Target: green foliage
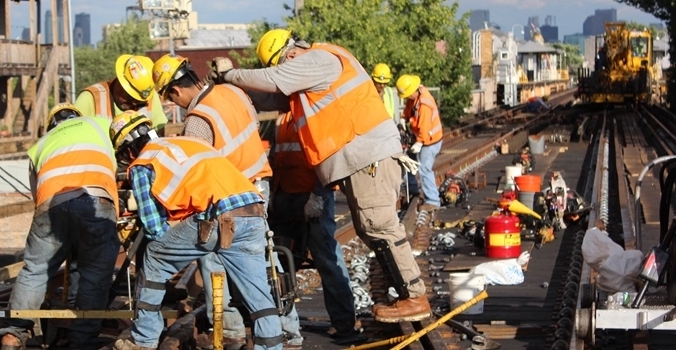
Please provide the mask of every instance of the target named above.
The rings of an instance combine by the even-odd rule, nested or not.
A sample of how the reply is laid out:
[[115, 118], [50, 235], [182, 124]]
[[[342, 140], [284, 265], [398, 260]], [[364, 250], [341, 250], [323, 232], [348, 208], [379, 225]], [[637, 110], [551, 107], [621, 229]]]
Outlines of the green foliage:
[[[261, 68], [263, 67], [256, 55], [256, 45], [255, 45], [264, 34], [269, 30], [277, 28], [278, 26], [264, 19], [261, 21], [254, 21], [248, 31], [251, 38], [251, 42], [255, 44], [245, 49], [243, 56], [233, 50], [229, 53], [238, 63], [240, 67], [249, 69], [256, 68]], [[288, 9], [288, 5], [284, 7]]]
[[571, 44], [557, 43], [546, 44], [558, 50], [565, 52], [565, 57], [561, 57], [561, 64], [573, 75], [577, 75], [577, 69], [582, 66], [583, 60], [584, 62], [584, 57], [582, 56], [578, 45]]
[[651, 35], [655, 40], [658, 36], [663, 37], [665, 33], [664, 30], [660, 29], [653, 25], [651, 26], [640, 23], [633, 21], [631, 21], [626, 24], [626, 28], [630, 30], [634, 30], [641, 31], [646, 30], [650, 31]]
[[[345, 47], [357, 58], [369, 73], [375, 64], [383, 62], [389, 65], [393, 74], [392, 86], [402, 74], [415, 74], [421, 77], [424, 86], [441, 88], [441, 96], [438, 101], [444, 123], [449, 124], [464, 114], [464, 108], [470, 105], [472, 84], [470, 38], [466, 15], [457, 20], [458, 2], [446, 6], [444, 0], [305, 0], [300, 16], [284, 18], [288, 27], [307, 42], [327, 42]], [[257, 42], [259, 37], [272, 26], [264, 21], [251, 31], [252, 41]], [[258, 65], [253, 49], [243, 61], [243, 65]]]
[[86, 87], [100, 81], [112, 79], [115, 75], [114, 65], [117, 57], [123, 54], [132, 54], [143, 55], [155, 46], [155, 42], [150, 38], [148, 30], [148, 22], [134, 17], [132, 17], [128, 22], [123, 24], [118, 28], [110, 32], [105, 41], [101, 42], [97, 48], [89, 47], [79, 47], [74, 49], [75, 66], [76, 76], [76, 88], [78, 92]]

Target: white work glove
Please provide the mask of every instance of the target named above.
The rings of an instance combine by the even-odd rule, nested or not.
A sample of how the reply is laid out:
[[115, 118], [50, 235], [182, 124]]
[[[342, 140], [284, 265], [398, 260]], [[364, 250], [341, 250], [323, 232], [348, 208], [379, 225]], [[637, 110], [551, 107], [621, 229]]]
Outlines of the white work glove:
[[217, 57], [211, 60], [211, 70], [210, 75], [214, 82], [218, 83], [222, 83], [224, 82], [223, 78], [224, 74], [233, 69], [232, 61], [228, 58], [224, 57]]
[[409, 172], [414, 175], [417, 173], [419, 167], [419, 163], [415, 161], [406, 155], [402, 155], [396, 158], [404, 168], [407, 172]]
[[304, 207], [304, 212], [306, 220], [318, 219], [322, 216], [324, 201], [322, 197], [313, 193], [311, 193], [309, 198]]
[[415, 144], [411, 146], [410, 151], [415, 154], [421, 153], [420, 152], [423, 145], [421, 142], [416, 142]]

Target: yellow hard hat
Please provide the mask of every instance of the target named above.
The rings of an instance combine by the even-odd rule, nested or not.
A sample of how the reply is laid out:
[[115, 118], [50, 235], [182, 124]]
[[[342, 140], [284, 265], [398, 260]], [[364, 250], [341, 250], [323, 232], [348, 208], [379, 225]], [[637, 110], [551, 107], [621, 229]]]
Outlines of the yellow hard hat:
[[256, 53], [260, 61], [265, 67], [274, 66], [278, 64], [281, 55], [281, 51], [288, 45], [289, 41], [292, 37], [292, 31], [281, 29], [273, 29], [264, 34], [259, 41], [256, 49]]
[[134, 99], [138, 101], [147, 101], [151, 99], [154, 88], [152, 76], [153, 61], [148, 57], [125, 54], [118, 57], [115, 65], [116, 77], [125, 91]]
[[375, 82], [380, 83], [389, 83], [391, 80], [392, 76], [391, 71], [388, 65], [384, 63], [380, 63], [376, 64], [371, 74], [371, 76]]
[[54, 106], [49, 112], [48, 116], [46, 120], [47, 132], [53, 128], [61, 122], [73, 118], [82, 116], [82, 113], [73, 105], [69, 103], [61, 103]]
[[162, 99], [166, 99], [166, 94], [171, 83], [185, 75], [188, 71], [187, 65], [190, 61], [188, 59], [177, 55], [166, 54], [156, 61], [152, 69], [152, 75], [156, 90], [161, 95]]
[[396, 81], [396, 87], [398, 91], [398, 96], [401, 98], [406, 98], [410, 96], [419, 88], [421, 81], [420, 77], [416, 75], [403, 75]]
[[[117, 115], [112, 121], [109, 130], [111, 140], [116, 151], [123, 145], [136, 139], [141, 136], [145, 135], [152, 127], [152, 121], [143, 114], [136, 111], [128, 110]], [[141, 125], [145, 125], [145, 132], [139, 130]]]

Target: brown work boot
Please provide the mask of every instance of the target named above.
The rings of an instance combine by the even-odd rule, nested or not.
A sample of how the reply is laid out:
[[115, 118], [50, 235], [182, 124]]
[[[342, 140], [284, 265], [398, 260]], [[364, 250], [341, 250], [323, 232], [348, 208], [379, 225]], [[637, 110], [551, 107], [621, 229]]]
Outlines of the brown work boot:
[[131, 340], [129, 339], [117, 339], [114, 344], [113, 350], [154, 350], [158, 348], [145, 347], [137, 345]]
[[390, 305], [376, 308], [374, 308], [374, 315], [376, 321], [388, 323], [396, 323], [404, 321], [415, 322], [431, 317], [431, 308], [426, 296], [422, 296], [417, 298], [410, 298], [396, 301]]

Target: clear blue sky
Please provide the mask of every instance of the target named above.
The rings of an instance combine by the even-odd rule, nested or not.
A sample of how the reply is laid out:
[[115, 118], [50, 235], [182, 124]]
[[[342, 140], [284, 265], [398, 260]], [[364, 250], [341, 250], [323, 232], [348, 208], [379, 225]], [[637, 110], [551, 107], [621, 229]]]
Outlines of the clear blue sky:
[[[619, 20], [634, 21], [647, 24], [659, 21], [655, 18], [632, 7], [609, 0], [459, 0], [461, 13], [477, 9], [489, 9], [491, 21], [498, 23], [506, 32], [516, 24], [525, 24], [529, 16], [539, 16], [541, 26], [547, 14], [556, 16], [556, 23], [559, 28], [559, 41], [564, 35], [582, 32], [582, 24], [587, 16], [593, 15], [595, 9], [603, 9], [616, 8]], [[199, 23], [248, 23], [254, 20], [266, 19], [276, 23], [283, 23], [283, 17], [291, 14], [282, 7], [285, 2], [293, 8], [293, 0], [192, 0], [193, 10], [198, 12]], [[101, 26], [110, 23], [118, 23], [124, 20], [127, 6], [137, 5], [139, 1], [125, 0], [102, 1], [98, 0], [71, 0], [73, 8], [73, 15], [83, 12], [91, 14], [91, 38], [94, 43], [100, 41], [102, 35]], [[17, 3], [11, 2], [12, 20], [12, 30], [11, 34], [13, 38], [20, 36], [23, 27], [29, 25], [28, 2]], [[51, 2], [43, 0], [43, 11], [48, 10]]]

